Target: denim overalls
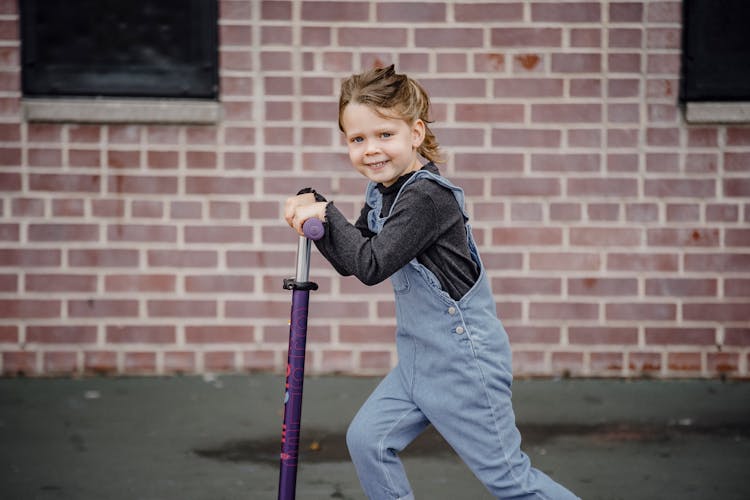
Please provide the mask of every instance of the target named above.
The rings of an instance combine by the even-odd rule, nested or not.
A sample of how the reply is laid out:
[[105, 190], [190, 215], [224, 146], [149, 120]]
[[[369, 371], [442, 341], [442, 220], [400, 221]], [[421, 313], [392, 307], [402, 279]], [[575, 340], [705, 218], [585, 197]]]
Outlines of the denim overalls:
[[[528, 457], [520, 449], [521, 437], [516, 427], [511, 402], [511, 352], [507, 335], [497, 315], [491, 290], [468, 224], [466, 226], [471, 255], [480, 267], [480, 276], [469, 292], [457, 302], [442, 290], [434, 274], [414, 259], [391, 277], [396, 301], [398, 364], [377, 387], [356, 415], [347, 432], [347, 443], [362, 486], [371, 500], [414, 498], [398, 454], [431, 423], [496, 498], [531, 499], [565, 499], [577, 497], [541, 472], [531, 467]], [[368, 218], [369, 228], [376, 233], [381, 230], [388, 217], [380, 217], [383, 197], [371, 182], [367, 189], [366, 202], [372, 208]], [[394, 204], [406, 186], [420, 179], [437, 182], [452, 191], [467, 220], [463, 191], [441, 176], [419, 169], [401, 188]]]

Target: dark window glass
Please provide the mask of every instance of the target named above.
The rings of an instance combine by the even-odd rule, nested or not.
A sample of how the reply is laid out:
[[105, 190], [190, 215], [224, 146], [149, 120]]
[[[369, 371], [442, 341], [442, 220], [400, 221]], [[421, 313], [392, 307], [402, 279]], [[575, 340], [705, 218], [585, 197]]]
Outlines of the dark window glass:
[[683, 5], [684, 23], [681, 97], [682, 101], [750, 101], [750, 0], [685, 0]]
[[217, 5], [215, 0], [21, 0], [23, 93], [30, 96], [105, 96], [215, 98], [218, 94]]

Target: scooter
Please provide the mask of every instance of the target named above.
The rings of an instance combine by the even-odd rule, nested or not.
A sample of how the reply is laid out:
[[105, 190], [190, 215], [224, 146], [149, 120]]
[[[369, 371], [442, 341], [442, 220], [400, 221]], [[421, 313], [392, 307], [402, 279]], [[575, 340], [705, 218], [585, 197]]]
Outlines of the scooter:
[[317, 283], [309, 281], [309, 273], [311, 241], [320, 239], [324, 234], [324, 226], [319, 219], [308, 219], [303, 226], [304, 237], [300, 235], [297, 252], [296, 277], [284, 279], [284, 289], [292, 290], [292, 302], [284, 403], [284, 415], [282, 431], [278, 500], [294, 500], [296, 495], [296, 482], [301, 425], [301, 416], [309, 298], [310, 291], [318, 289]]

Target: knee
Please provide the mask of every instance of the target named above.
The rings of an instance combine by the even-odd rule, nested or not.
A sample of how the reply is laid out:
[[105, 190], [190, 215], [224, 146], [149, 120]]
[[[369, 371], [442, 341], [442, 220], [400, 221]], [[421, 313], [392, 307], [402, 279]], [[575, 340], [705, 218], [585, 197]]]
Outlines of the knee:
[[376, 446], [372, 434], [372, 430], [367, 428], [368, 427], [358, 415], [350, 424], [347, 430], [346, 437], [346, 441], [349, 452], [353, 459], [366, 456], [376, 451]]

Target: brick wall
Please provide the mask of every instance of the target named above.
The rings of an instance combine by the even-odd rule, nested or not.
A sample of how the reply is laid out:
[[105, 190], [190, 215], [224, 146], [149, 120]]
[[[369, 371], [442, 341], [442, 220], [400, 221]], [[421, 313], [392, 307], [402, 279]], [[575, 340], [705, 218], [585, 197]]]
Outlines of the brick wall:
[[[47, 375], [90, 374], [159, 374], [282, 369], [285, 363], [290, 295], [280, 285], [293, 271], [297, 238], [280, 219], [282, 200], [302, 186], [313, 185], [353, 218], [361, 203], [364, 180], [352, 171], [336, 127], [336, 91], [341, 77], [373, 65], [393, 63], [423, 82], [434, 99], [437, 134], [450, 158], [443, 172], [466, 189], [475, 232], [496, 294], [497, 308], [512, 338], [516, 375], [747, 377], [750, 373], [750, 128], [739, 126], [688, 126], [676, 104], [680, 61], [680, 1], [502, 1], [498, 2], [220, 1], [221, 100], [224, 118], [216, 127], [130, 124], [25, 123], [21, 117], [19, 28], [16, 1], [0, 0], [0, 24], [0, 371], [6, 374]], [[366, 288], [353, 279], [338, 277], [316, 253], [311, 273], [322, 288], [312, 296], [308, 367], [313, 372], [383, 373], [396, 362], [393, 346], [394, 309], [388, 284]]]

